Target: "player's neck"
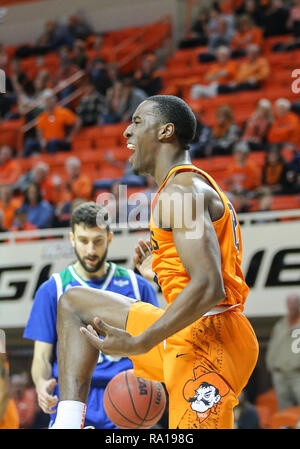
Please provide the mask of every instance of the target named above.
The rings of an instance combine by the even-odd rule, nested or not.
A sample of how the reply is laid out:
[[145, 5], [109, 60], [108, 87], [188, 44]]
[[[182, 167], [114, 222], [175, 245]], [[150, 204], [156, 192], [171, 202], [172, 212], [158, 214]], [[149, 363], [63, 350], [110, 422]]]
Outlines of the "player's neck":
[[77, 261], [74, 265], [74, 267], [77, 273], [82, 279], [86, 281], [99, 279], [104, 277], [107, 275], [110, 266], [108, 262], [104, 262], [101, 268], [96, 272], [91, 273], [85, 270], [79, 262]]
[[179, 165], [191, 164], [191, 160], [188, 151], [181, 151], [170, 155], [166, 152], [161, 152], [156, 163], [154, 178], [158, 186], [162, 185], [165, 179], [172, 168]]

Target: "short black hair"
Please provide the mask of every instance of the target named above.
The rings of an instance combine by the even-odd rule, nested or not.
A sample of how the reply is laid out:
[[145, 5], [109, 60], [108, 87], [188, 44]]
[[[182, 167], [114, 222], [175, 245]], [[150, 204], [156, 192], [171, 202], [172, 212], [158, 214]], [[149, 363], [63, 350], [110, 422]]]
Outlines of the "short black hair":
[[81, 204], [74, 209], [72, 213], [71, 220], [71, 228], [74, 233], [76, 223], [77, 224], [82, 224], [88, 228], [101, 227], [105, 227], [108, 233], [110, 232], [109, 219], [109, 215], [106, 209], [100, 205], [92, 201], [88, 202], [85, 202]]
[[156, 103], [157, 110], [161, 120], [165, 123], [173, 123], [175, 127], [175, 134], [179, 142], [184, 148], [185, 150], [188, 149], [188, 144], [193, 141], [196, 132], [197, 120], [191, 108], [180, 97], [169, 95], [156, 95], [147, 98], [147, 100]]

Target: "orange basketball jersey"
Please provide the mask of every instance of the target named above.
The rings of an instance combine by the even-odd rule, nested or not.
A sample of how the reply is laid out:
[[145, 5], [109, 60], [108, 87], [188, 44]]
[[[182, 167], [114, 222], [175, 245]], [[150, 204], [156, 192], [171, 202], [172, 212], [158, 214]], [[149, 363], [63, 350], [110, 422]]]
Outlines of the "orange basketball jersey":
[[150, 230], [153, 256], [152, 269], [156, 274], [164, 296], [166, 300], [169, 304], [173, 302], [176, 297], [189, 282], [190, 278], [181, 261], [178, 254], [174, 243], [172, 230], [167, 230], [159, 228], [156, 224], [153, 217], [153, 211], [158, 199], [159, 194], [173, 173], [192, 172], [199, 173], [207, 179], [220, 196], [223, 202], [225, 210], [222, 217], [213, 223], [220, 247], [223, 279], [226, 295], [225, 299], [217, 305], [232, 305], [241, 304], [241, 310], [248, 294], [249, 289], [245, 281], [241, 266], [242, 260], [242, 246], [240, 226], [234, 209], [226, 196], [211, 176], [200, 169], [192, 165], [183, 165], [172, 168], [153, 199], [151, 207]]

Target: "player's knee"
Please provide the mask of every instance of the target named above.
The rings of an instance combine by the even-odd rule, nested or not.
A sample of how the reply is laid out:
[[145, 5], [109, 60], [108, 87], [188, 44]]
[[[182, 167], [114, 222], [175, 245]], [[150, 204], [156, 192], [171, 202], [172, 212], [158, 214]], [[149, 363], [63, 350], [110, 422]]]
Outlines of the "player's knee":
[[71, 288], [65, 292], [63, 294], [59, 299], [58, 304], [58, 314], [71, 314], [75, 312], [76, 308], [76, 303], [78, 300], [78, 291], [81, 287], [75, 287]]

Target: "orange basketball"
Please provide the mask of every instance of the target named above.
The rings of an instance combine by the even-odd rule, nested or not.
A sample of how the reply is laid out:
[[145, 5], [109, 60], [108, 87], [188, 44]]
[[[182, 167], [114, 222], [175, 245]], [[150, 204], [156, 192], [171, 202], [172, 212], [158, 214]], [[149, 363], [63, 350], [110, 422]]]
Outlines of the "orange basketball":
[[160, 382], [150, 381], [140, 377], [135, 377], [133, 373], [133, 369], [118, 373], [108, 384], [105, 390], [103, 402], [106, 413], [110, 420], [118, 427], [122, 429], [136, 428], [140, 428], [144, 429], [152, 427], [161, 417], [165, 409], [166, 403], [166, 396], [164, 388]]

